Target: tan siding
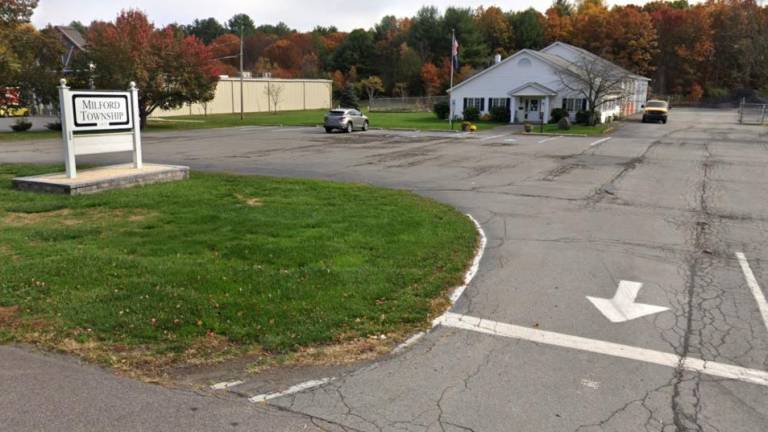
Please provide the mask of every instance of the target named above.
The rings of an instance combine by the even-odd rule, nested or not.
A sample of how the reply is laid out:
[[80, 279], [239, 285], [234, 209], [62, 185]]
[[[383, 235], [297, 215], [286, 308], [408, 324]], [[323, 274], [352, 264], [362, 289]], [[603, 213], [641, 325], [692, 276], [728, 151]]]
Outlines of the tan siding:
[[[323, 80], [247, 79], [243, 81], [244, 112], [265, 112], [275, 110], [266, 92], [268, 86], [281, 86], [282, 90], [277, 107], [278, 111], [313, 109], [326, 109], [331, 107], [331, 81]], [[218, 82], [214, 99], [205, 106], [201, 104], [194, 104], [173, 110], [156, 110], [151, 116], [156, 117], [161, 117], [191, 115], [202, 115], [206, 113], [206, 108], [208, 114], [219, 114], [238, 113], [240, 109], [240, 81], [236, 78], [225, 78]]]

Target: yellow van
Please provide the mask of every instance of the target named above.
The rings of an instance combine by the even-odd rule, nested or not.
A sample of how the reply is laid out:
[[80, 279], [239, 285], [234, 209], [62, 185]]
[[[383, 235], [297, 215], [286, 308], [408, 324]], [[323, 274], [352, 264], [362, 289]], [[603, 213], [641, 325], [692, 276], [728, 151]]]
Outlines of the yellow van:
[[644, 110], [642, 120], [643, 123], [652, 122], [661, 122], [666, 124], [668, 116], [669, 108], [668, 102], [660, 100], [649, 100], [642, 107]]

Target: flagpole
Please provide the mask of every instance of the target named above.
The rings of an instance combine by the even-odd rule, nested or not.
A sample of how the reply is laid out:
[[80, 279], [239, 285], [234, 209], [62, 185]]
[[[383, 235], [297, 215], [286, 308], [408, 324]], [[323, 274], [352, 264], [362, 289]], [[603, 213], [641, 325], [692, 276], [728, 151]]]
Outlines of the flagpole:
[[[452, 29], [451, 50], [450, 62], [451, 66], [450, 71], [450, 83], [449, 88], [453, 89], [454, 71], [454, 57], [455, 35], [455, 29]], [[453, 129], [454, 105], [452, 94], [449, 97], [449, 126], [452, 131]]]

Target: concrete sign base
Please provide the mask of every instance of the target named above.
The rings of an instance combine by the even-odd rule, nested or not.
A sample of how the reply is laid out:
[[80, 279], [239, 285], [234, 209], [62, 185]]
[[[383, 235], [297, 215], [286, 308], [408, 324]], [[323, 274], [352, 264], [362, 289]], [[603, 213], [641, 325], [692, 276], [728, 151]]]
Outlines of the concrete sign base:
[[189, 175], [189, 167], [181, 166], [150, 164], [143, 164], [143, 168], [135, 168], [133, 163], [107, 166], [80, 171], [76, 178], [71, 178], [65, 173], [48, 174], [35, 176], [13, 178], [12, 183], [17, 190], [75, 195], [89, 194], [112, 189], [126, 188], [135, 186], [174, 181], [187, 179]]

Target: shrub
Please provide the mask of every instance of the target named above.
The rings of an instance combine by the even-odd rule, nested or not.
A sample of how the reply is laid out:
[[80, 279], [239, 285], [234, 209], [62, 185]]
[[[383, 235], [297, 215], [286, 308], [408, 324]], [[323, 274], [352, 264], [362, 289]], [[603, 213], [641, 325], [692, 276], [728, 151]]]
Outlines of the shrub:
[[474, 107], [468, 107], [464, 109], [463, 114], [463, 119], [467, 121], [478, 121], [479, 119], [480, 114], [478, 109]]
[[433, 107], [433, 111], [439, 120], [448, 120], [450, 113], [450, 105], [448, 101], [439, 102], [435, 103]]
[[533, 125], [530, 123], [526, 123], [528, 122], [524, 123], [524, 131], [527, 133], [529, 133], [533, 131]]
[[588, 111], [582, 111], [584, 110], [577, 112], [576, 117], [576, 123], [587, 125], [590, 123], [591, 115], [592, 114]]
[[32, 123], [26, 119], [25, 118], [21, 118], [16, 121], [11, 127], [15, 132], [23, 132], [28, 130], [32, 128]]
[[46, 128], [52, 131], [61, 131], [62, 129], [62, 125], [60, 121], [56, 121], [56, 122], [47, 123], [46, 126]]
[[495, 122], [502, 123], [509, 123], [510, 119], [511, 113], [509, 108], [504, 106], [498, 106], [491, 108], [490, 113], [491, 120]]
[[493, 118], [491, 114], [489, 113], [485, 113], [480, 116], [480, 120], [486, 122], [488, 122], [492, 120]]
[[568, 113], [565, 109], [561, 108], [555, 108], [551, 111], [550, 118], [550, 123], [557, 123], [559, 124], [560, 119], [567, 117], [568, 117]]
[[567, 116], [560, 118], [558, 122], [557, 123], [558, 129], [563, 130], [569, 130], [571, 127], [571, 122], [568, 116]]

